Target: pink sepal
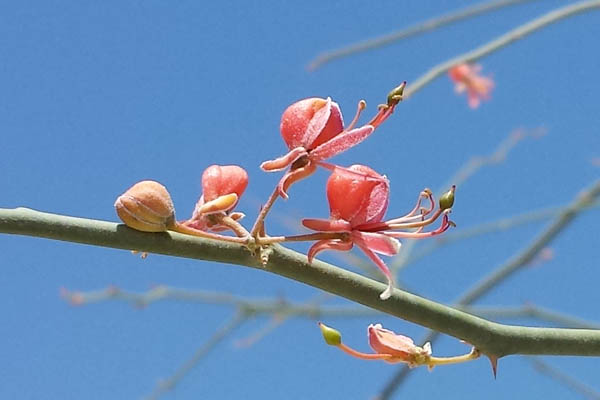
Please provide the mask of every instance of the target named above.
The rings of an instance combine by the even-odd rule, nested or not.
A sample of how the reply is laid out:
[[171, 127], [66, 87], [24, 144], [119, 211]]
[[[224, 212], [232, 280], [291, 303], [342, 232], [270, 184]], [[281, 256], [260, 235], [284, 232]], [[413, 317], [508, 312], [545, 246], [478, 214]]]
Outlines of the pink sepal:
[[308, 154], [306, 150], [302, 147], [297, 147], [287, 153], [283, 156], [273, 160], [269, 160], [264, 162], [259, 167], [265, 171], [271, 172], [280, 171], [286, 168], [299, 158]]
[[309, 263], [313, 263], [312, 262], [317, 254], [325, 250], [347, 251], [351, 250], [353, 246], [353, 242], [345, 242], [335, 239], [328, 239], [324, 240], [320, 240], [314, 243], [310, 248], [307, 255]]

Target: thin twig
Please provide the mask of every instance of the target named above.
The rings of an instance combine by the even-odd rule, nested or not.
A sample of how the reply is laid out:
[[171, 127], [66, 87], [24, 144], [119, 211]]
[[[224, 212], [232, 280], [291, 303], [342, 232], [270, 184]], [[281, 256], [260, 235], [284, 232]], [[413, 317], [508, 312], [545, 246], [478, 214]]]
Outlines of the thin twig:
[[[410, 264], [430, 254], [439, 248], [457, 241], [485, 234], [493, 233], [510, 229], [521, 225], [544, 220], [558, 215], [566, 210], [570, 205], [565, 206], [551, 207], [544, 208], [484, 223], [468, 228], [460, 229], [456, 229], [440, 237], [435, 241], [416, 250], [406, 259], [406, 265]], [[600, 201], [595, 201], [582, 208], [583, 210], [600, 207]]]
[[[279, 327], [289, 319], [298, 315], [287, 312], [289, 308], [282, 308], [282, 311], [272, 313], [272, 316], [269, 322], [260, 330], [244, 340], [237, 341], [240, 345], [246, 347], [254, 344], [265, 337]], [[299, 306], [304, 307], [311, 307], [319, 311], [321, 303], [322, 303], [331, 297], [328, 293], [320, 292], [304, 303]], [[312, 314], [312, 318], [316, 320], [315, 314]], [[283, 301], [279, 301], [281, 305], [286, 303]]]
[[473, 62], [498, 50], [544, 27], [568, 17], [600, 7], [600, 0], [588, 0], [579, 2], [560, 8], [556, 9], [541, 16], [508, 32], [489, 42], [468, 52], [452, 58], [433, 67], [407, 87], [404, 92], [404, 98], [408, 98], [454, 66], [458, 64]]
[[[226, 292], [218, 292], [195, 289], [189, 290], [161, 285], [144, 292], [135, 292], [123, 290], [112, 286], [100, 290], [84, 292], [62, 290], [62, 296], [73, 305], [80, 306], [109, 301], [119, 301], [129, 303], [137, 307], [145, 307], [155, 302], [167, 300], [220, 305], [234, 307], [239, 313], [243, 312], [257, 316], [265, 315], [270, 316], [283, 316], [287, 318], [306, 318], [310, 319], [335, 318], [361, 318], [382, 315], [380, 311], [359, 305], [342, 306], [338, 305], [326, 305], [322, 304], [330, 295], [326, 293], [321, 293], [316, 297], [305, 302], [297, 303], [290, 302], [283, 298], [251, 298], [236, 296]], [[479, 307], [467, 306], [458, 308], [472, 314], [495, 320], [503, 318], [534, 318], [541, 321], [553, 322], [560, 327], [588, 329], [600, 329], [600, 323], [592, 322], [531, 304], [527, 304], [517, 307]]]
[[536, 357], [527, 357], [528, 361], [532, 364], [533, 368], [540, 373], [549, 377], [561, 383], [590, 400], [600, 400], [600, 393], [588, 385], [569, 375], [551, 366], [547, 363]]
[[[456, 171], [437, 193], [437, 197], [450, 186], [455, 185], [460, 188], [462, 184], [483, 168], [491, 165], [495, 165], [504, 161], [512, 149], [525, 138], [529, 137], [538, 138], [546, 133], [544, 128], [540, 127], [532, 130], [515, 129], [504, 139], [500, 142], [491, 154], [482, 156], [482, 155], [473, 156]], [[417, 244], [418, 240], [406, 240], [403, 244], [402, 250], [392, 261], [390, 267], [394, 273], [396, 275], [412, 261], [411, 255]], [[447, 232], [444, 236], [451, 235], [453, 232]]]
[[[553, 223], [534, 239], [532, 243], [516, 255], [510, 259], [470, 289], [465, 292], [456, 302], [457, 306], [461, 307], [470, 305], [497, 286], [507, 278], [534, 259], [538, 252], [547, 246], [560, 232], [566, 228], [583, 209], [593, 202], [600, 194], [600, 181], [597, 181], [590, 187], [579, 194], [576, 198], [556, 219]], [[408, 375], [409, 369], [401, 366], [396, 373], [386, 384], [377, 398], [380, 400], [389, 399]], [[439, 336], [439, 332], [429, 331], [421, 341], [422, 343], [429, 342], [433, 342]]]
[[461, 20], [496, 10], [505, 7], [526, 2], [532, 0], [494, 0], [473, 5], [454, 12], [449, 13], [429, 19], [406, 28], [393, 32], [371, 39], [352, 44], [338, 49], [326, 52], [316, 57], [307, 67], [308, 71], [313, 71], [322, 66], [332, 61], [365, 51], [385, 46], [404, 39], [434, 30], [443, 26], [457, 22]]
[[196, 351], [192, 357], [179, 367], [175, 373], [167, 379], [161, 380], [159, 382], [153, 391], [146, 399], [151, 400], [157, 399], [161, 396], [175, 387], [204, 357], [232, 332], [240, 326], [248, 319], [249, 315], [245, 313], [236, 313], [233, 318], [220, 328], [199, 348]]

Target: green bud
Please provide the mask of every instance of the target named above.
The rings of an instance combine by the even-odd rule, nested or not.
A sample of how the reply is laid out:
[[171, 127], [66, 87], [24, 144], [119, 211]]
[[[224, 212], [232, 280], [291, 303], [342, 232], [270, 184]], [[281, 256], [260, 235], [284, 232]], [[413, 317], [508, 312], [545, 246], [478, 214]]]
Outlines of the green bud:
[[453, 185], [451, 189], [442, 195], [439, 200], [439, 206], [441, 210], [445, 210], [450, 208], [453, 206], [454, 202], [454, 198], [455, 186]]
[[387, 105], [390, 106], [397, 104], [398, 102], [402, 100], [403, 93], [404, 89], [406, 86], [406, 81], [404, 81], [404, 82], [395, 88], [390, 91], [387, 97]]
[[337, 346], [341, 345], [341, 333], [338, 331], [319, 322], [319, 326], [321, 330], [323, 337], [325, 341], [328, 345]]

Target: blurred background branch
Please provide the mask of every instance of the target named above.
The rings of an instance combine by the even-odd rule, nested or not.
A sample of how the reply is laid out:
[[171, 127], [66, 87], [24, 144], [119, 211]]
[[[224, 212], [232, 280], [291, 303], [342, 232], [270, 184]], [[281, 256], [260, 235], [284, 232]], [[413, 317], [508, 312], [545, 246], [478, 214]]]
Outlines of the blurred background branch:
[[355, 54], [385, 46], [417, 35], [422, 34], [459, 21], [510, 6], [531, 1], [533, 0], [495, 0], [493, 1], [483, 2], [457, 11], [438, 16], [397, 31], [374, 38], [346, 46], [339, 49], [328, 51], [316, 57], [307, 67], [308, 71], [313, 71], [332, 61], [354, 55]]
[[568, 5], [551, 11], [516, 28], [468, 52], [452, 58], [433, 67], [420, 77], [409, 83], [404, 93], [404, 97], [408, 98], [454, 66], [463, 63], [471, 63], [531, 34], [540, 29], [566, 18], [585, 12], [600, 8], [600, 0], [587, 0]]
[[[550, 225], [537, 236], [529, 245], [507, 261], [468, 290], [456, 300], [456, 305], [460, 307], [469, 306], [496, 287], [506, 279], [535, 259], [536, 255], [550, 243], [563, 230], [567, 227], [582, 210], [594, 202], [600, 195], [600, 181], [596, 181], [591, 186], [580, 193], [569, 206], [564, 209]], [[400, 367], [396, 373], [383, 388], [378, 397], [380, 399], [389, 399], [407, 377], [410, 371], [408, 368]], [[439, 332], [429, 331], [419, 343], [434, 342], [439, 336]]]

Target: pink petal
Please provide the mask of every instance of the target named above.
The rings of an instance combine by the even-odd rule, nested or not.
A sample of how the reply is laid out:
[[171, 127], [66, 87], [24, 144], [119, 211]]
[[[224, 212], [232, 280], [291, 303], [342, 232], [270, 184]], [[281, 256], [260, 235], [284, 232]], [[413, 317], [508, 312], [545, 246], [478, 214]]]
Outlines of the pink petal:
[[310, 248], [307, 255], [309, 263], [313, 263], [312, 262], [317, 254], [325, 250], [349, 251], [353, 246], [353, 242], [343, 242], [336, 239], [328, 239], [326, 240], [321, 240], [314, 243]]
[[397, 240], [384, 234], [371, 232], [352, 231], [351, 235], [354, 242], [358, 245], [364, 246], [377, 253], [389, 256], [398, 254], [398, 253], [402, 244]]
[[382, 220], [386, 212], [388, 206], [390, 189], [388, 179], [384, 179], [381, 184], [375, 186], [371, 192], [370, 198], [366, 207], [362, 208], [352, 221], [353, 226], [359, 225], [365, 223], [378, 222]]
[[369, 325], [368, 330], [368, 339], [370, 345], [376, 353], [383, 354], [390, 354], [406, 361], [410, 361], [412, 355], [417, 353], [419, 349], [414, 344], [413, 340], [408, 337], [394, 333], [394, 332], [383, 328], [380, 323], [375, 325]]
[[314, 115], [310, 121], [307, 127], [302, 140], [303, 145], [308, 149], [312, 148], [313, 143], [319, 135], [324, 129], [331, 115], [332, 101], [330, 97], [328, 97], [325, 106], [321, 107]]
[[370, 125], [365, 125], [365, 126], [341, 133], [330, 140], [320, 145], [310, 152], [310, 157], [315, 161], [321, 161], [332, 157], [352, 147], [361, 142], [365, 139], [374, 131], [374, 127]]
[[302, 225], [309, 229], [317, 231], [326, 232], [341, 232], [350, 231], [351, 227], [350, 223], [344, 220], [336, 220], [314, 219], [302, 219]]
[[385, 276], [388, 282], [388, 285], [385, 291], [380, 294], [380, 299], [384, 300], [388, 299], [391, 295], [394, 288], [394, 284], [393, 277], [389, 269], [385, 263], [372, 251], [367, 247], [358, 242], [354, 242], [377, 266]]

